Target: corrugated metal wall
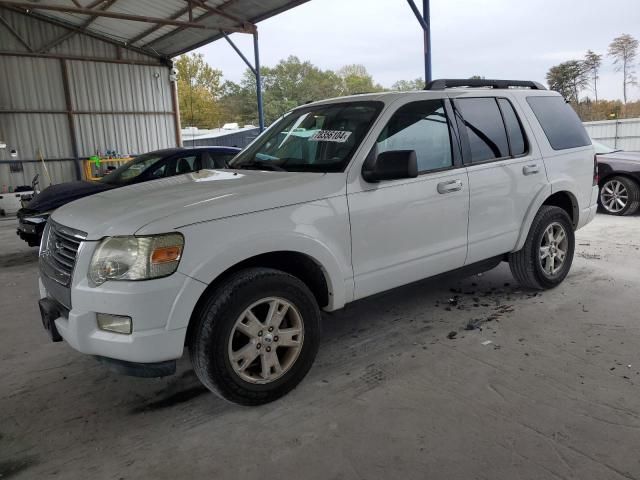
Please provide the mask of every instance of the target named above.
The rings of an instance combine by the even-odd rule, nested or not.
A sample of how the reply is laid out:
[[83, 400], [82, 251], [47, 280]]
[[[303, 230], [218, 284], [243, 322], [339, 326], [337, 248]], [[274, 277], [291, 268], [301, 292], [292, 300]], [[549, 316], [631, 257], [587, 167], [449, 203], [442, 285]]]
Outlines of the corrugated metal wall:
[[[0, 14], [26, 41], [34, 52], [30, 51], [0, 23], [0, 141], [8, 146], [0, 151], [0, 186], [29, 184], [35, 173], [40, 173], [41, 187], [49, 185], [49, 176], [54, 183], [76, 179], [76, 149], [78, 158], [86, 158], [99, 151], [114, 150], [126, 154], [137, 154], [152, 150], [176, 146], [178, 129], [168, 67], [155, 58], [121, 48], [109, 43], [77, 33], [49, 49], [47, 45], [67, 34], [68, 30], [1, 7]], [[40, 158], [46, 159], [48, 176]], [[18, 151], [15, 158], [10, 155], [11, 150]], [[68, 91], [65, 90], [65, 76], [68, 80]]]
[[612, 147], [624, 150], [633, 151], [640, 151], [640, 117], [633, 119], [628, 119], [604, 121], [586, 122], [584, 124], [591, 138]]

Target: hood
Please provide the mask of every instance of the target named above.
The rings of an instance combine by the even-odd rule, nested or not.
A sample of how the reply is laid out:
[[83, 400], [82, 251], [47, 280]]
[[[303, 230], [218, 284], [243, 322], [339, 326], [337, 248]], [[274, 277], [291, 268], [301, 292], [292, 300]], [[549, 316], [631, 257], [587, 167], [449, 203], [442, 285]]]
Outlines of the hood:
[[617, 151], [619, 152], [615, 152], [606, 154], [600, 154], [596, 156], [600, 160], [608, 160], [627, 161], [633, 163], [640, 163], [640, 152]]
[[52, 217], [58, 223], [86, 232], [88, 240], [97, 240], [105, 236], [163, 233], [186, 225], [322, 199], [342, 194], [346, 191], [345, 174], [339, 173], [326, 174], [322, 173], [280, 172], [245, 170], [202, 170], [197, 172], [115, 189], [75, 201], [57, 210]]
[[35, 196], [24, 208], [33, 213], [44, 213], [55, 209], [72, 201], [110, 189], [114, 188], [113, 186], [97, 182], [81, 181], [74, 181], [50, 186]]

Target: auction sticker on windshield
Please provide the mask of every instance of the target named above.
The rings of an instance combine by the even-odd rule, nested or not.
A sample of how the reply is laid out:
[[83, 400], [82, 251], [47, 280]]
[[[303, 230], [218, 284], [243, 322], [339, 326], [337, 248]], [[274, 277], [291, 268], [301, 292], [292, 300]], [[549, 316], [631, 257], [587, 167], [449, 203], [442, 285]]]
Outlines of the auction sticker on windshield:
[[343, 143], [347, 141], [350, 136], [352, 132], [348, 131], [319, 130], [310, 137], [308, 141], [317, 141], [332, 142]]

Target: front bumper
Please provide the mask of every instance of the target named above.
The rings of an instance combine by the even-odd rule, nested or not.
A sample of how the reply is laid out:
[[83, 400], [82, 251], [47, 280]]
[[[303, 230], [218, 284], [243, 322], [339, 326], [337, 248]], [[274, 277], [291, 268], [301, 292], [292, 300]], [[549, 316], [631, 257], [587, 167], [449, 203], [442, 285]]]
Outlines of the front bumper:
[[[154, 280], [134, 282], [107, 282], [99, 287], [94, 288], [89, 286], [86, 278], [73, 282], [71, 293], [71, 310], [63, 313], [54, 321], [57, 332], [73, 348], [82, 353], [133, 363], [154, 363], [174, 360], [182, 357], [186, 334], [186, 327], [172, 329], [172, 324], [186, 325], [199, 298], [206, 288], [205, 284], [179, 273], [176, 273], [168, 277]], [[95, 313], [105, 313], [130, 316], [133, 320], [133, 333], [128, 335], [99, 330]], [[51, 296], [40, 279], [40, 298], [46, 298]], [[87, 270], [81, 267], [82, 260], [77, 266], [76, 273]]]
[[25, 220], [25, 215], [21, 215], [21, 212], [18, 212], [18, 227], [15, 233], [30, 246], [39, 246], [46, 223], [46, 216], [43, 221], [39, 223], [33, 223]]

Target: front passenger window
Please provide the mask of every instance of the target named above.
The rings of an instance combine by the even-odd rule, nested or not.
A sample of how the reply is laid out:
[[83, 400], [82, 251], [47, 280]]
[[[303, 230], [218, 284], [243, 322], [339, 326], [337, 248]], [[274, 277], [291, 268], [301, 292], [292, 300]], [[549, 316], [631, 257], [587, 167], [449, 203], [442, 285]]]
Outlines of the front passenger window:
[[394, 114], [377, 139], [377, 153], [396, 150], [415, 150], [417, 159], [419, 173], [452, 167], [453, 163], [449, 126], [442, 100], [428, 100], [409, 103], [399, 108]]

